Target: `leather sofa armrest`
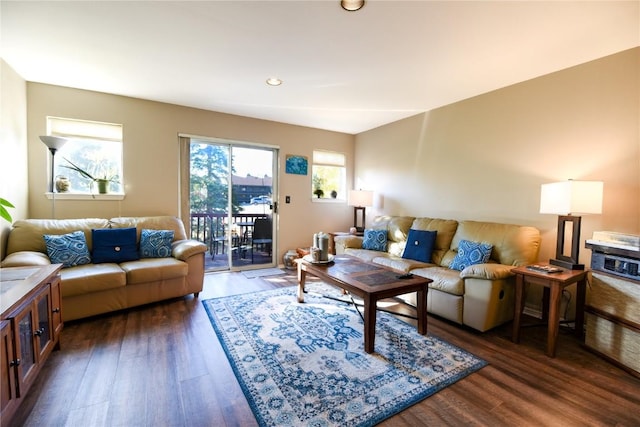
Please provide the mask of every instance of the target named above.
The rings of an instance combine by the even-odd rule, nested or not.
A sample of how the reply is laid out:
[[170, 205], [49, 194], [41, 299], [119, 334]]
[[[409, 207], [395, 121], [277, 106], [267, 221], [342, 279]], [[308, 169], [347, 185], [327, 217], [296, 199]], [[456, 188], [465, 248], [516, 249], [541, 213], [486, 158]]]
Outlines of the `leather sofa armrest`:
[[511, 270], [515, 266], [493, 263], [486, 263], [482, 264], [477, 264], [466, 267], [460, 274], [460, 278], [474, 278], [492, 280], [504, 279], [513, 276]]
[[195, 240], [187, 239], [185, 240], [180, 240], [173, 242], [172, 247], [172, 255], [173, 257], [182, 261], [186, 261], [190, 257], [197, 254], [204, 253], [207, 251], [207, 246], [203, 243]]
[[20, 251], [9, 254], [2, 262], [1, 267], [5, 268], [10, 267], [33, 266], [43, 266], [50, 265], [51, 262], [47, 255], [40, 252], [34, 251]]
[[362, 248], [363, 237], [358, 236], [346, 235], [340, 236], [335, 236], [334, 241], [334, 245], [336, 254], [340, 254], [344, 253], [345, 249], [351, 248], [358, 249]]

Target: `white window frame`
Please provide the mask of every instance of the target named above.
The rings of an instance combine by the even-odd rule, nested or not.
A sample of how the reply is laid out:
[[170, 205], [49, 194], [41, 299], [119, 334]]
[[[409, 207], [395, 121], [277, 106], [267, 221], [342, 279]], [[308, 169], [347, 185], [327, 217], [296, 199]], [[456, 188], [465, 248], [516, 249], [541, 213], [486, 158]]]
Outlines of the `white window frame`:
[[[346, 154], [341, 152], [317, 149], [319, 150], [313, 150], [312, 158], [311, 177], [311, 197], [313, 202], [326, 203], [346, 203], [348, 194], [346, 175]], [[316, 167], [326, 167], [339, 169], [339, 180], [341, 181], [337, 190], [338, 194], [336, 198], [332, 198], [328, 188], [323, 197], [319, 198], [314, 194], [316, 182], [315, 183]]]
[[[65, 175], [61, 169], [61, 165], [65, 163], [63, 159], [65, 147], [70, 143], [78, 144], [83, 141], [116, 143], [120, 143], [119, 164], [116, 168], [118, 177], [120, 191], [112, 191], [106, 194], [99, 194], [95, 182], [91, 191], [82, 191], [72, 187], [71, 191], [62, 193], [55, 192], [55, 199], [71, 199], [82, 200], [86, 199], [109, 200], [120, 200], [124, 198], [123, 147], [123, 125], [119, 124], [58, 117], [47, 116], [47, 135], [65, 137], [71, 140], [57, 152], [54, 161], [54, 176]], [[47, 197], [51, 198], [52, 194], [47, 192]], [[88, 165], [77, 165], [84, 168]]]

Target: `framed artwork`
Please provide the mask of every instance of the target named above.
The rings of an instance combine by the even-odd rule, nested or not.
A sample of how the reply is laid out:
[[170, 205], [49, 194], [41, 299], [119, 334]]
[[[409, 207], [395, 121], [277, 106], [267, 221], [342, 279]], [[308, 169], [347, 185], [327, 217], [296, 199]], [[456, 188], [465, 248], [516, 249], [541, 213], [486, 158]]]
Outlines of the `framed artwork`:
[[286, 157], [286, 170], [285, 168], [286, 173], [290, 174], [307, 175], [308, 171], [308, 160], [306, 156], [291, 155], [287, 154]]

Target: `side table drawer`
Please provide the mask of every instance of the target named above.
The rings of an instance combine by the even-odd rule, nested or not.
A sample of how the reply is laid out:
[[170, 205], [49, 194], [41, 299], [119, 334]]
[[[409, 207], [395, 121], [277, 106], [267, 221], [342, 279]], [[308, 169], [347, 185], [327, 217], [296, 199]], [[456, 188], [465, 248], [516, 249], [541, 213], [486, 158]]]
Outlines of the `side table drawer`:
[[640, 330], [624, 324], [613, 321], [590, 312], [587, 307], [586, 318], [586, 328], [585, 345], [589, 348], [602, 355], [629, 371], [635, 375], [640, 377], [640, 358], [637, 357], [640, 352]]

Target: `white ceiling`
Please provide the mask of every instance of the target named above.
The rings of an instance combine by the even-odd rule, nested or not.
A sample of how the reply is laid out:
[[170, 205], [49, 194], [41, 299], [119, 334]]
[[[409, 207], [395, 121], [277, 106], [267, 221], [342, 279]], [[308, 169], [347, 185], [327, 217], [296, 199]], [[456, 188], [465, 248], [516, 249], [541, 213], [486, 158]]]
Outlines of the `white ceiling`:
[[[343, 12], [337, 0], [299, 1], [44, 1], [2, 1], [0, 7], [0, 52], [4, 60], [27, 81], [79, 88], [354, 134], [428, 110], [640, 45], [640, 1], [424, 1], [370, 0], [359, 12]], [[279, 87], [266, 86], [265, 80], [275, 75], [285, 82]]]

